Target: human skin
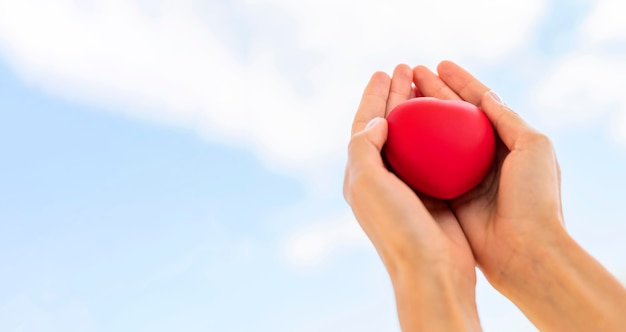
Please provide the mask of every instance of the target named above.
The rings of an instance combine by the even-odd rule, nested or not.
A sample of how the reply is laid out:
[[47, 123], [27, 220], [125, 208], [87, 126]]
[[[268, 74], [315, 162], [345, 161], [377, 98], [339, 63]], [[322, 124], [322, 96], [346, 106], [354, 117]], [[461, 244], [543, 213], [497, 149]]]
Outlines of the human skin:
[[[620, 331], [626, 324], [626, 289], [568, 235], [564, 226], [560, 193], [560, 171], [554, 151], [549, 139], [529, 126], [484, 85], [463, 69], [452, 62], [444, 61], [438, 67], [438, 76], [421, 65], [412, 70], [406, 65], [397, 66], [391, 79], [384, 73], [375, 73], [365, 91], [354, 121], [344, 184], [344, 194], [360, 224], [376, 248], [390, 275], [396, 297], [400, 322], [403, 331], [480, 330], [474, 296], [476, 264], [495, 288], [513, 301], [541, 331]], [[398, 103], [415, 96], [428, 96], [443, 99], [463, 99], [480, 107], [490, 120], [498, 136], [496, 159], [492, 169], [481, 184], [467, 194], [450, 201], [437, 200], [416, 194], [384, 166], [380, 153], [387, 136], [386, 114]]]
[[626, 288], [573, 240], [565, 230], [561, 203], [560, 182], [560, 170], [553, 147], [549, 139], [526, 124], [519, 116], [490, 93], [488, 88], [465, 70], [452, 62], [444, 61], [438, 66], [436, 75], [423, 66], [414, 67], [414, 82], [423, 95], [444, 99], [463, 99], [481, 108], [491, 121], [499, 137], [494, 167], [481, 184], [466, 195], [449, 202], [452, 213], [456, 216], [471, 247], [478, 265], [491, 284], [516, 304], [541, 331], [623, 331], [626, 327]]
[[476, 331], [480, 329], [475, 300], [475, 261], [468, 243], [457, 220], [446, 202], [419, 197], [403, 182], [385, 167], [380, 153], [387, 136], [386, 114], [399, 103], [415, 96], [416, 92], [411, 86], [413, 75], [411, 68], [401, 64], [395, 70], [392, 78], [380, 72], [373, 75], [365, 90], [352, 127], [352, 138], [349, 145], [349, 157], [344, 184], [344, 194], [361, 226], [376, 248], [390, 276], [394, 288], [400, 325], [403, 331]]

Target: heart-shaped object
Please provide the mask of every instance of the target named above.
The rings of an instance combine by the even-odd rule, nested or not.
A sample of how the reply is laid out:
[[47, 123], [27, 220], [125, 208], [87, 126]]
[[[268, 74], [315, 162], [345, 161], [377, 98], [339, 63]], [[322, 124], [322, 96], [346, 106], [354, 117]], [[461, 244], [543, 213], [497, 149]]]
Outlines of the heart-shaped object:
[[495, 136], [489, 120], [479, 108], [468, 102], [457, 100], [444, 100], [428, 97], [412, 98], [398, 105], [388, 114], [388, 137], [383, 152], [388, 164], [394, 173], [414, 190], [439, 199], [452, 199], [465, 193], [481, 182], [493, 163], [495, 151]]

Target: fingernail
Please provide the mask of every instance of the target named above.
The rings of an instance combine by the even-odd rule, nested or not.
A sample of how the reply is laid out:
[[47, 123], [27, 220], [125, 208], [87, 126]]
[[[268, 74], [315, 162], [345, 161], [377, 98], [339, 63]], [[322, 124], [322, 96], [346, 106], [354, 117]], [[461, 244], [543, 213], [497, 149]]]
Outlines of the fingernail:
[[377, 124], [383, 118], [379, 117], [376, 117], [369, 121], [364, 130], [367, 130]]
[[496, 92], [492, 90], [488, 91], [489, 96], [496, 102], [501, 105], [504, 105], [504, 102], [502, 100]]

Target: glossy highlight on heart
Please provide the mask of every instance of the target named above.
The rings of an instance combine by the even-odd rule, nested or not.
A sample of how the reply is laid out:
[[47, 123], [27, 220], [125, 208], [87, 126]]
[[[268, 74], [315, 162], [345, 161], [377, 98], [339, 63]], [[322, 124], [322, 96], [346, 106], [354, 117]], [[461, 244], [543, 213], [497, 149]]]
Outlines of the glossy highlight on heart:
[[467, 192], [480, 183], [489, 170], [493, 162], [495, 151], [495, 137], [492, 126], [485, 114], [473, 104], [458, 100], [443, 100], [430, 97], [412, 98], [398, 105], [388, 114], [388, 138], [383, 150], [383, 154], [391, 170], [410, 187], [419, 192], [440, 199], [452, 199]]

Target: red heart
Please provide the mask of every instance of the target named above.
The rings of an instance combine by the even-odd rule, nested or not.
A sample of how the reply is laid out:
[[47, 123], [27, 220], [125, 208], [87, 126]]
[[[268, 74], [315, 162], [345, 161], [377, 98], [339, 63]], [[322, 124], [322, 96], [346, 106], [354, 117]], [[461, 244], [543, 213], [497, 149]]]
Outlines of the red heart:
[[428, 97], [421, 97], [408, 100], [396, 106], [387, 117], [388, 125], [388, 138], [383, 151], [388, 164], [398, 177], [415, 190], [430, 196], [441, 199], [449, 199], [457, 197], [468, 191], [481, 182], [493, 163], [495, 148], [495, 136], [489, 120], [481, 110], [468, 102], [456, 100], [444, 100]]

